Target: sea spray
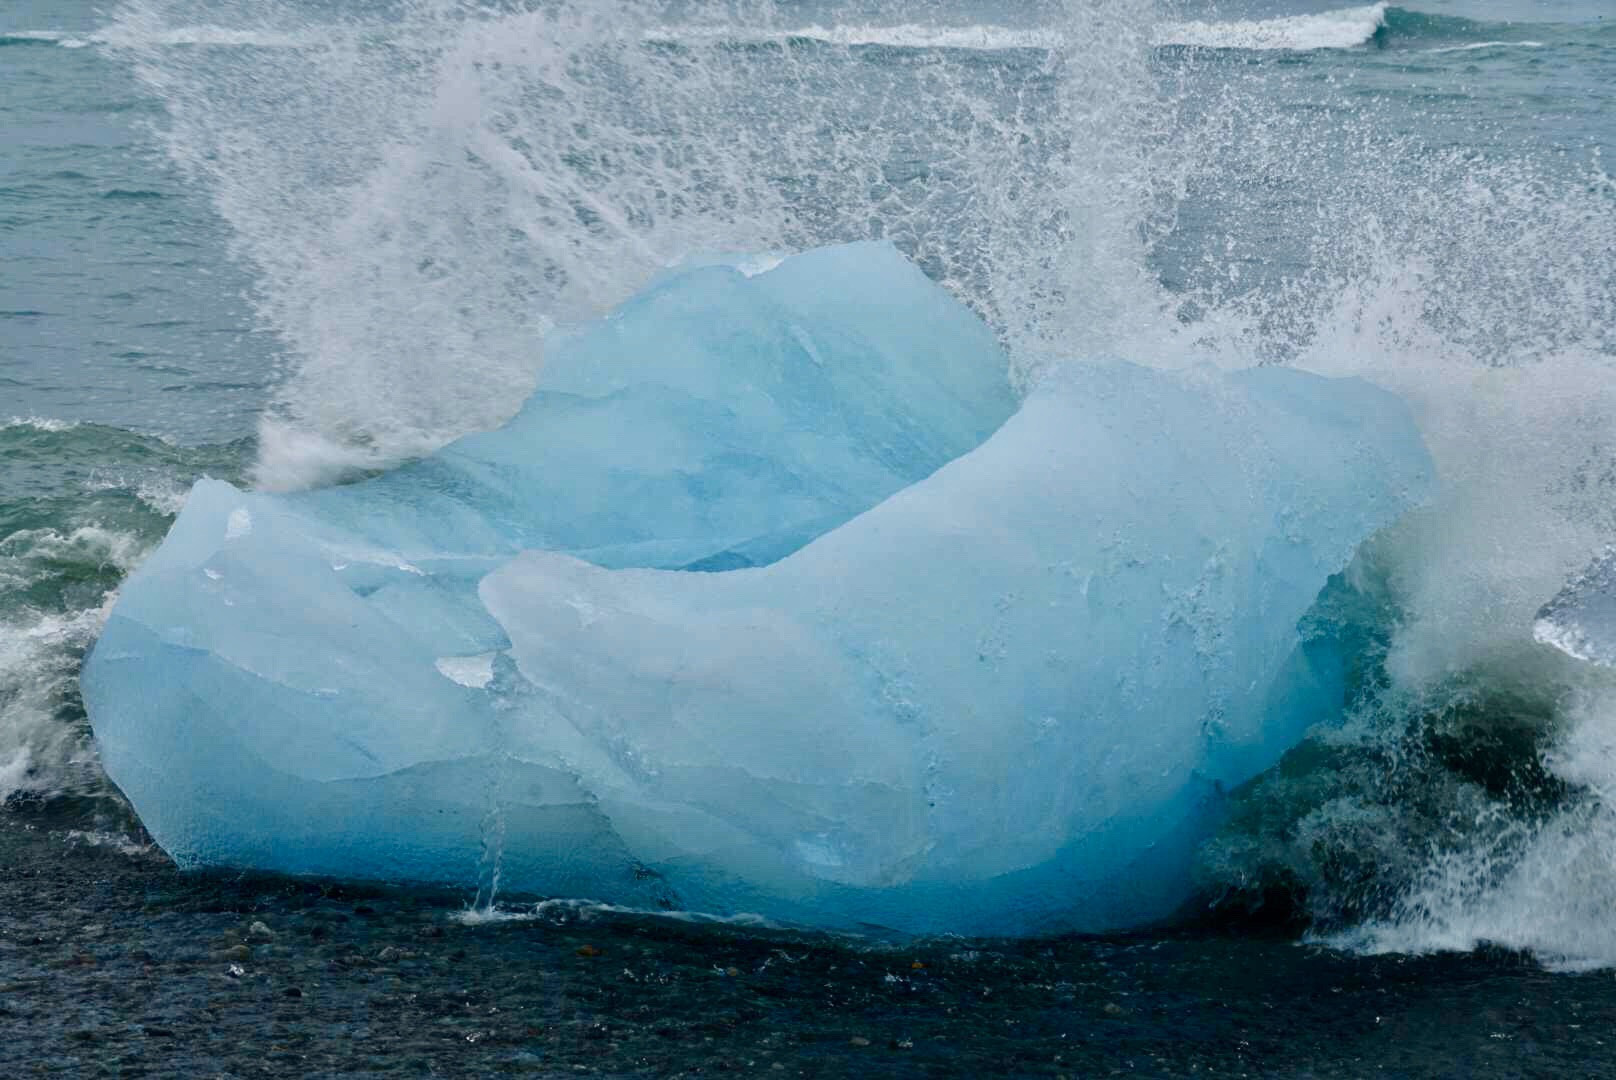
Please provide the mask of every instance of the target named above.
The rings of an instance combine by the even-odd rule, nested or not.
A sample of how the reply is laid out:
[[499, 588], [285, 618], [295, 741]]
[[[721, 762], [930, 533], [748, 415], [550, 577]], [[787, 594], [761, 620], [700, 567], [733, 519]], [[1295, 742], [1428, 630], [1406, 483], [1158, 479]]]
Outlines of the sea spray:
[[[462, 432], [497, 426], [534, 384], [544, 330], [617, 303], [654, 274], [698, 251], [795, 249], [862, 238], [887, 238], [992, 319], [1035, 368], [1072, 335], [1081, 354], [1117, 350], [1115, 335], [1155, 289], [1144, 269], [1136, 227], [1162, 172], [1136, 150], [1162, 126], [1149, 68], [1149, 2], [1072, 7], [1060, 15], [1061, 48], [1018, 51], [1006, 69], [978, 64], [969, 50], [894, 54], [798, 37], [731, 43], [700, 15], [676, 27], [654, 3], [560, 4], [525, 11], [425, 2], [403, 5], [388, 20], [342, 20], [295, 3], [208, 8], [207, 19], [310, 43], [301, 49], [177, 50], [166, 46], [173, 27], [201, 17], [186, 4], [144, 0], [125, 7], [107, 37], [168, 106], [163, 137], [173, 158], [210, 189], [242, 258], [259, 269], [258, 311], [286, 344], [288, 372], [263, 432], [259, 479], [268, 488], [290, 488], [422, 454]], [[745, 6], [748, 27], [790, 26], [792, 21], [769, 5]]]

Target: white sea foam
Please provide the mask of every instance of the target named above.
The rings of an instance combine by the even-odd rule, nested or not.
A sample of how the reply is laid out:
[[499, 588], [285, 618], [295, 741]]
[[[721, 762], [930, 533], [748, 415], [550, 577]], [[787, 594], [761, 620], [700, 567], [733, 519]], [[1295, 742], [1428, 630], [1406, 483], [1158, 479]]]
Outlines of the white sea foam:
[[[803, 24], [762, 29], [738, 26], [657, 26], [642, 31], [643, 40], [670, 44], [737, 43], [761, 44], [811, 41], [840, 46], [989, 51], [1061, 49], [1081, 38], [1057, 26], [1016, 27], [992, 24], [930, 24], [914, 23]], [[1153, 39], [1157, 45], [1236, 49], [1287, 49], [1348, 48], [1366, 43], [1385, 22], [1385, 2], [1307, 15], [1223, 22], [1193, 21], [1163, 24]], [[191, 25], [156, 29], [125, 20], [85, 38], [57, 31], [17, 31], [0, 34], [0, 38], [52, 42], [72, 49], [93, 44], [125, 49], [192, 46], [270, 49], [338, 48], [364, 30], [360, 26], [340, 32], [327, 28], [317, 33], [207, 25]], [[1491, 42], [1451, 47], [1461, 50], [1506, 44], [1532, 46], [1538, 42]]]
[[1609, 682], [1578, 692], [1563, 713], [1569, 729], [1545, 760], [1553, 772], [1581, 791], [1571, 804], [1539, 822], [1511, 819], [1498, 821], [1485, 843], [1433, 852], [1422, 875], [1391, 915], [1321, 940], [1333, 945], [1374, 954], [1467, 951], [1486, 944], [1528, 951], [1552, 970], [1579, 971], [1616, 967], [1616, 686]]
[[1299, 51], [1321, 49], [1345, 49], [1367, 44], [1385, 23], [1387, 3], [1377, 3], [1314, 14], [1279, 17], [1270, 19], [1221, 22], [1191, 21], [1165, 25], [1155, 35], [1157, 45], [1222, 49]]
[[174, 476], [131, 476], [98, 471], [86, 484], [86, 489], [92, 492], [130, 491], [142, 503], [159, 514], [172, 517], [178, 514], [183, 507], [189, 492], [189, 484]]
[[812, 41], [847, 47], [874, 46], [920, 49], [958, 49], [984, 51], [1060, 48], [1066, 43], [1066, 36], [1055, 28], [1014, 28], [988, 24], [966, 25], [932, 25], [908, 23], [888, 25], [826, 25], [810, 24], [761, 32], [738, 27], [659, 27], [645, 31], [646, 40], [687, 45], [708, 42], [747, 43], [755, 44]]
[[62, 48], [77, 49], [98, 45], [120, 48], [145, 47], [235, 47], [280, 49], [313, 47], [338, 43], [332, 38], [279, 33], [270, 31], [202, 25], [184, 26], [144, 34], [116, 23], [111, 27], [89, 34], [75, 34], [63, 31], [43, 30], [0, 31], [0, 41], [32, 41], [54, 44]]
[[0, 430], [19, 428], [27, 428], [46, 433], [58, 433], [71, 430], [79, 426], [77, 422], [34, 416], [14, 417], [5, 421], [0, 421]]
[[135, 858], [152, 856], [166, 863], [167, 858], [151, 841], [144, 842], [126, 833], [97, 830], [87, 830], [71, 829], [62, 837], [66, 844], [73, 847], [108, 848], [128, 857]]
[[[937, 25], [906, 23], [889, 25], [858, 24], [830, 25], [810, 24], [766, 31], [736, 27], [659, 27], [645, 32], [647, 40], [690, 45], [704, 42], [751, 43], [783, 43], [800, 40], [852, 47], [875, 46], [921, 49], [957, 49], [983, 51], [1062, 49], [1080, 39], [1057, 27], [1009, 27], [995, 24]], [[1314, 14], [1227, 22], [1193, 21], [1161, 24], [1152, 34], [1157, 46], [1191, 46], [1215, 49], [1277, 50], [1341, 49], [1365, 45], [1385, 23], [1386, 2]]]
[[1545, 42], [1524, 40], [1522, 41], [1487, 41], [1447, 46], [1435, 47], [1424, 51], [1429, 54], [1441, 54], [1505, 48], [1540, 48], [1545, 47]]
[[16, 531], [0, 538], [0, 645], [0, 800], [18, 792], [47, 795], [96, 785], [94, 753], [86, 732], [62, 721], [64, 707], [76, 686], [80, 656], [95, 638], [110, 611], [114, 596], [108, 593], [97, 606], [75, 611], [42, 611], [27, 603], [28, 590], [60, 571], [58, 567], [108, 564], [127, 573], [143, 558], [148, 546], [135, 536], [95, 525], [65, 530], [49, 528]]
[[743, 913], [727, 916], [677, 910], [643, 909], [584, 899], [549, 899], [527, 907], [512, 907], [499, 905], [469, 908], [452, 916], [454, 921], [467, 926], [477, 926], [513, 922], [589, 922], [606, 916], [652, 917], [702, 925], [727, 926], [755, 929], [781, 929], [782, 925], [760, 915]]
[[112, 596], [101, 607], [67, 614], [18, 614], [0, 623], [0, 800], [19, 792], [46, 796], [79, 786], [78, 775], [93, 767], [94, 753], [86, 733], [61, 722], [58, 714], [64, 697], [76, 683], [79, 655], [92, 642], [110, 611]]
[[88, 43], [120, 48], [167, 47], [194, 46], [269, 49], [300, 49], [337, 43], [333, 35], [316, 35], [280, 32], [274, 30], [203, 25], [182, 26], [153, 31], [144, 31], [119, 23], [89, 36]]

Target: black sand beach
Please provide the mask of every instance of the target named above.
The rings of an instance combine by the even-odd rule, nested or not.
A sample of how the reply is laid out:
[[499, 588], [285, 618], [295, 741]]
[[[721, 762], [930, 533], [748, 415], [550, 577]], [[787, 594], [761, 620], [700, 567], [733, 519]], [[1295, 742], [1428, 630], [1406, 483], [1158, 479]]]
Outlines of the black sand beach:
[[0, 1076], [305, 1077], [428, 1076], [962, 1076], [1525, 1077], [1616, 1076], [1616, 977], [1554, 974], [1515, 954], [1362, 958], [1297, 943], [1294, 937], [1200, 930], [1036, 941], [933, 940], [900, 945], [547, 906], [538, 916], [469, 924], [466, 894], [269, 877], [180, 874], [160, 852], [93, 837], [35, 812], [0, 812]]

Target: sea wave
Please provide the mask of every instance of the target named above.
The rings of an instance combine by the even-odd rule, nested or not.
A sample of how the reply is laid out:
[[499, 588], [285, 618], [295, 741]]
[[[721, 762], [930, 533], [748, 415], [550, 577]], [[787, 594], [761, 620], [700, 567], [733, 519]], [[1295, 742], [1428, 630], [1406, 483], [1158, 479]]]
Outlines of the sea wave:
[[27, 429], [44, 433], [59, 433], [72, 430], [79, 425], [75, 422], [43, 417], [33, 416], [23, 417], [17, 416], [5, 421], [0, 421], [0, 430]]
[[210, 46], [214, 47], [303, 48], [325, 43], [318, 39], [303, 36], [218, 26], [197, 25], [174, 28], [148, 34], [131, 33], [127, 28], [114, 28], [87, 34], [56, 30], [30, 30], [0, 31], [0, 46], [51, 46], [76, 49], [97, 45], [118, 47]]
[[69, 35], [58, 31], [45, 31], [14, 31], [0, 32], [0, 46], [17, 45], [56, 45], [68, 39]]
[[1160, 46], [1181, 46], [1218, 49], [1303, 51], [1307, 50], [1351, 48], [1368, 44], [1386, 23], [1388, 6], [1385, 2], [1335, 10], [1315, 14], [1280, 17], [1271, 19], [1218, 22], [1191, 21], [1163, 26], [1157, 34], [1156, 43]]
[[234, 477], [253, 447], [247, 442], [185, 448], [161, 437], [95, 424], [29, 415], [0, 421], [0, 678], [0, 800], [114, 796], [102, 777], [78, 693], [78, 668], [83, 655], [98, 634], [121, 581], [164, 536], [195, 478], [206, 473]]
[[1545, 47], [1546, 43], [1538, 41], [1512, 41], [1491, 40], [1431, 48], [1425, 51], [1431, 54], [1440, 54], [1481, 50], [1499, 48], [1540, 48]]
[[880, 47], [914, 49], [954, 49], [984, 51], [1060, 48], [1066, 41], [1058, 30], [1044, 28], [1015, 28], [993, 25], [932, 26], [920, 24], [827, 26], [811, 24], [787, 29], [758, 31], [729, 27], [659, 27], [646, 32], [645, 39], [656, 43], [679, 44], [782, 44], [794, 42], [813, 42], [848, 47]]
[[[1249, 20], [1167, 22], [1157, 27], [1152, 39], [1155, 46], [1244, 51], [1303, 51], [1358, 48], [1378, 39], [1458, 39], [1487, 33], [1490, 24], [1394, 7], [1383, 1], [1308, 14]], [[1017, 27], [992, 24], [935, 25], [918, 23], [825, 25], [816, 23], [792, 27], [758, 28], [715, 25], [666, 25], [644, 31], [643, 38], [649, 43], [679, 45], [774, 45], [816, 43], [836, 46], [980, 51], [1055, 50], [1071, 44], [1060, 27]], [[214, 25], [179, 26], [155, 31], [119, 24], [92, 34], [82, 36], [54, 30], [0, 32], [0, 46], [34, 44], [78, 48], [94, 45], [122, 48], [199, 46], [274, 49], [312, 48], [336, 44], [336, 38]], [[1434, 47], [1426, 52], [1439, 53], [1503, 47], [1543, 48], [1544, 42], [1491, 39]]]
[[33, 45], [42, 46], [53, 46], [71, 49], [83, 48], [92, 43], [87, 38], [61, 31], [41, 30], [37, 31], [14, 31], [0, 32], [0, 47]]
[[[646, 33], [647, 40], [664, 43], [780, 44], [794, 42], [814, 42], [846, 47], [869, 46], [915, 49], [953, 49], [991, 51], [1059, 49], [1069, 43], [1064, 33], [1052, 28], [1020, 28], [997, 25], [812, 25], [764, 31], [725, 27], [661, 27]], [[1316, 14], [1250, 21], [1169, 23], [1157, 28], [1153, 43], [1160, 47], [1183, 46], [1218, 49], [1293, 50], [1354, 47], [1367, 43], [1385, 23], [1387, 3], [1377, 3]]]
[[98, 32], [89, 40], [98, 45], [147, 47], [158, 46], [194, 46], [272, 48], [304, 48], [327, 43], [325, 39], [300, 34], [207, 25], [196, 25], [172, 28], [156, 33], [132, 35], [125, 29], [115, 28]]

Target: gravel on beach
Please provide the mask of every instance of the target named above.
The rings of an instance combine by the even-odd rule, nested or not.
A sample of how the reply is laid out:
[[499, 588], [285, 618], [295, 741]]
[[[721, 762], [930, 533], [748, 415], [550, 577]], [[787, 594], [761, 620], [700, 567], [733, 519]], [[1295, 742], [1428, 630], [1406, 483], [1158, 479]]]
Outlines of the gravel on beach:
[[1019, 941], [936, 939], [896, 943], [610, 912], [579, 904], [509, 905], [504, 918], [467, 919], [467, 894], [253, 875], [181, 874], [158, 850], [0, 810], [0, 1076], [299, 1077], [456, 1076], [1110, 1077], [1616, 1076], [1616, 980], [1611, 973], [1555, 974], [1508, 952], [1423, 957], [1352, 957], [1278, 935], [1199, 930]]

